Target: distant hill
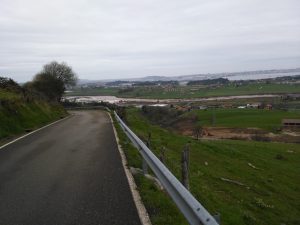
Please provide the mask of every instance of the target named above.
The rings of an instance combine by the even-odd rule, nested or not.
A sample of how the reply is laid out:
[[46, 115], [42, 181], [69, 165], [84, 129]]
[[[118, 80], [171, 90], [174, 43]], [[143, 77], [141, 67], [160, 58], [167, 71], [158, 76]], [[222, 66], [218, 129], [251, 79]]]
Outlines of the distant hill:
[[279, 77], [284, 76], [291, 76], [300, 75], [300, 67], [295, 69], [288, 69], [260, 70], [254, 71], [232, 72], [217, 73], [197, 74], [192, 75], [170, 76], [149, 76], [138, 78], [111, 79], [107, 80], [79, 80], [79, 86], [87, 84], [95, 84], [99, 86], [106, 84], [104, 83], [119, 81], [137, 82], [156, 81], [170, 81], [187, 82], [191, 81], [211, 79], [226, 78], [230, 80], [251, 80], [271, 78]]

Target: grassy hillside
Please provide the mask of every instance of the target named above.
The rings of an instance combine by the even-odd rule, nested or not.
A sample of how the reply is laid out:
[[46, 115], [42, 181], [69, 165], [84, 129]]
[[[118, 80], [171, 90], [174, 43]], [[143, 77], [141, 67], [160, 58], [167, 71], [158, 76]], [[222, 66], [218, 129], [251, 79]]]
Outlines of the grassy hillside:
[[58, 104], [50, 104], [44, 101], [40, 101], [34, 100], [26, 101], [22, 95], [18, 93], [16, 93], [2, 89], [0, 89], [0, 140], [11, 137], [42, 126], [52, 121], [59, 119], [67, 114], [63, 107]]
[[[180, 179], [180, 155], [185, 144], [190, 143], [190, 173], [191, 193], [213, 214], [219, 211], [223, 225], [241, 225], [256, 224], [260, 225], [277, 224], [284, 224], [295, 225], [300, 223], [299, 217], [300, 209], [300, 197], [299, 193], [300, 187], [300, 152], [298, 144], [271, 143], [248, 141], [235, 141], [231, 140], [213, 141], [197, 141], [191, 138], [172, 133], [158, 126], [152, 125], [147, 120], [137, 109], [130, 109], [127, 113], [127, 120], [129, 125], [144, 141], [151, 131], [151, 148], [157, 156], [162, 146], [166, 147], [167, 167]], [[136, 177], [140, 192], [152, 219], [153, 224], [184, 224], [183, 219], [176, 208], [164, 193], [160, 192], [143, 177]], [[140, 157], [135, 149], [129, 145], [127, 140], [123, 142], [130, 166], [141, 167]], [[240, 185], [222, 180], [222, 178], [233, 180], [244, 184]]]

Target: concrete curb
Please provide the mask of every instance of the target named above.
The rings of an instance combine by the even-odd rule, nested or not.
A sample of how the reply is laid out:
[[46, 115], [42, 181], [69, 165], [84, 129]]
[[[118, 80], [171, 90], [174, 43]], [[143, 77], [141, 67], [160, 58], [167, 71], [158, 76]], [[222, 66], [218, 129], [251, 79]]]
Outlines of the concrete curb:
[[73, 115], [68, 115], [67, 117], [63, 118], [51, 123], [44, 126], [35, 130], [20, 137], [15, 139], [14, 140], [7, 143], [1, 146], [0, 145], [0, 150], [11, 144], [28, 136], [39, 131], [55, 124], [62, 121], [67, 119], [71, 117]]
[[127, 166], [128, 165], [127, 160], [125, 154], [122, 149], [121, 144], [120, 146], [118, 135], [114, 125], [113, 120], [109, 112], [106, 113], [109, 115], [112, 125], [114, 133], [117, 143], [119, 152], [122, 160], [122, 164], [128, 181], [129, 183], [130, 188], [138, 213], [142, 225], [152, 225], [148, 214], [146, 209], [142, 201], [139, 193], [137, 190], [137, 186], [134, 180], [133, 176]]

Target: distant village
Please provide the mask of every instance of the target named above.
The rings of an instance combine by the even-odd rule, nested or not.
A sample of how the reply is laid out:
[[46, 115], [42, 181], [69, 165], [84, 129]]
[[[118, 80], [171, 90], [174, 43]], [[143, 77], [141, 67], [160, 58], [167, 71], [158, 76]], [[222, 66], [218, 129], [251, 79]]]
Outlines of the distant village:
[[281, 77], [260, 79], [246, 80], [229, 80], [231, 79], [221, 77], [221, 78], [206, 79], [196, 80], [158, 80], [147, 80], [143, 81], [137, 80], [128, 81], [130, 80], [123, 80], [109, 81], [105, 82], [103, 81], [83, 82], [79, 82], [78, 87], [85, 88], [92, 88], [107, 87], [122, 88], [127, 89], [125, 88], [144, 87], [162, 87], [167, 89], [171, 89], [178, 86], [202, 86], [219, 87], [225, 85], [232, 84], [238, 86], [249, 84], [271, 83], [278, 84], [293, 84], [300, 83], [300, 75], [293, 76], [285, 76]]

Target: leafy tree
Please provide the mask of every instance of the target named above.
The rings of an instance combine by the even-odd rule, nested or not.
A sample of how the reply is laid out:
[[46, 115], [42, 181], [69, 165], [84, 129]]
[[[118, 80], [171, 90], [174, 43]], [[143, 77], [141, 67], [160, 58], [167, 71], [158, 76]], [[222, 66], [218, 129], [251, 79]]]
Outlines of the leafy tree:
[[36, 90], [44, 95], [44, 96], [51, 101], [60, 101], [63, 94], [67, 87], [74, 86], [77, 81], [77, 75], [73, 72], [72, 68], [65, 63], [59, 63], [54, 61], [50, 63], [43, 66], [42, 71], [37, 74], [34, 78], [31, 85]]

